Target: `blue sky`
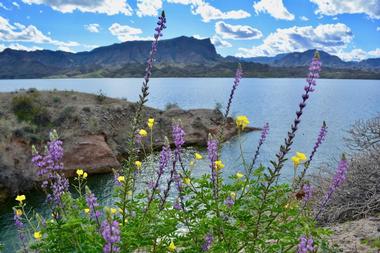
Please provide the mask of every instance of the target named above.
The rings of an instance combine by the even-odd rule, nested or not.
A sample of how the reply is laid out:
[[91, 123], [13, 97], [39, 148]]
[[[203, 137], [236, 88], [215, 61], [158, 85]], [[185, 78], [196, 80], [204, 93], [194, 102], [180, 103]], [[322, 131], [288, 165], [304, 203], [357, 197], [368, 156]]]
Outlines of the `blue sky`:
[[346, 60], [359, 60], [369, 58], [380, 57], [380, 0], [0, 0], [0, 52], [8, 47], [27, 50], [49, 49], [75, 52], [91, 50], [96, 47], [132, 40], [146, 40], [151, 38], [158, 13], [163, 9], [167, 12], [167, 28], [164, 32], [164, 38], [171, 38], [183, 35], [199, 38], [210, 38], [220, 54], [246, 57], [263, 56], [272, 56], [276, 54], [317, 48], [339, 56]]

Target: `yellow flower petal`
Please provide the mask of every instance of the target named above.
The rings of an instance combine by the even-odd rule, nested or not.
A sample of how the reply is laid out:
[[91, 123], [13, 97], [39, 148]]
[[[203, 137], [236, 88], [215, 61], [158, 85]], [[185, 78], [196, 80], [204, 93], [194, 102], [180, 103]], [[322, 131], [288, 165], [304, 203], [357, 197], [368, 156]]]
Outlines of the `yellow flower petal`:
[[42, 235], [40, 231], [36, 231], [36, 233], [35, 231], [33, 235], [36, 240], [38, 240], [42, 238]]
[[119, 183], [121, 183], [125, 182], [125, 177], [123, 176], [119, 176], [117, 179]]
[[78, 176], [82, 176], [84, 173], [85, 172], [81, 169], [78, 169], [76, 172], [76, 173]]
[[84, 172], [83, 177], [85, 180], [88, 176], [87, 172]]
[[140, 161], [135, 161], [135, 164], [137, 168], [140, 168], [142, 166], [142, 162]]
[[246, 126], [248, 126], [250, 122], [247, 117], [248, 116], [242, 115], [241, 116], [237, 116], [236, 120], [235, 121], [236, 124], [239, 129], [244, 130]]
[[140, 136], [145, 137], [148, 135], [147, 131], [143, 129], [140, 129], [142, 130], [138, 130], [140, 131], [138, 132]]
[[175, 252], [176, 248], [176, 247], [173, 241], [172, 240], [168, 247], [168, 250], [171, 252]]
[[21, 216], [23, 214], [22, 210], [18, 209], [16, 209], [15, 214], [16, 212], [16, 216]]
[[291, 160], [293, 161], [294, 166], [298, 166], [300, 164], [300, 160], [297, 156], [293, 156], [292, 158], [291, 156]]
[[87, 215], [90, 211], [90, 209], [89, 208], [85, 208], [84, 211]]
[[191, 181], [191, 179], [187, 177], [183, 179], [183, 180], [186, 185], [190, 185]]
[[244, 174], [240, 172], [237, 172], [236, 175], [237, 178], [240, 179], [244, 176]]
[[307, 158], [305, 154], [300, 152], [296, 152], [296, 157], [297, 157], [301, 160], [299, 161], [303, 161], [307, 160]]
[[116, 214], [117, 212], [118, 211], [114, 208], [112, 208], [110, 209], [112, 214]]
[[149, 118], [147, 124], [150, 129], [152, 129], [154, 125], [155, 121], [154, 118]]
[[204, 158], [203, 157], [201, 154], [197, 153], [196, 152], [194, 156], [196, 160], [200, 160]]
[[26, 198], [25, 195], [17, 195], [16, 199], [15, 200], [19, 202], [21, 205]]
[[221, 160], [216, 160], [218, 161], [215, 161], [214, 165], [216, 170], [218, 171], [224, 168], [225, 166], [222, 162]]

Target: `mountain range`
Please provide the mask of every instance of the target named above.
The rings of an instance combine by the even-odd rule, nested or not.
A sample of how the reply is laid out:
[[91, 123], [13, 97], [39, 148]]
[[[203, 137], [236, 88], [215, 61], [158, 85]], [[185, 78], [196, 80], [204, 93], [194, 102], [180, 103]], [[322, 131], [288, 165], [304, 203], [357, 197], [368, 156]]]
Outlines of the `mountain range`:
[[[146, 62], [151, 46], [151, 41], [129, 41], [108, 46], [100, 47], [87, 52], [69, 53], [71, 52], [45, 50], [29, 51], [6, 49], [0, 53], [0, 79], [29, 78], [100, 77], [143, 77]], [[183, 36], [177, 38], [159, 41], [153, 72], [155, 77], [228, 77], [233, 76], [238, 62], [242, 64], [246, 77], [304, 77], [307, 72], [306, 66], [310, 63], [314, 50], [284, 54], [271, 57], [237, 58], [232, 56], [224, 57], [218, 54], [210, 39], [199, 39]], [[380, 58], [366, 60], [359, 62], [345, 62], [338, 57], [322, 51], [320, 53], [324, 68], [322, 77], [329, 78], [359, 78], [380, 79]]]

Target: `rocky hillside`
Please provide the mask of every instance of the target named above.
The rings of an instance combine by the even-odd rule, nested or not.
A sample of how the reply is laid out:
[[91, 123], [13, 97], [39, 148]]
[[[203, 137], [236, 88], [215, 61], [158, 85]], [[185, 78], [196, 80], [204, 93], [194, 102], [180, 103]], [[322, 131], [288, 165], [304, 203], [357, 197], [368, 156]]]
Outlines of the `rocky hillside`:
[[[134, 104], [124, 100], [113, 99], [100, 95], [95, 95], [66, 91], [44, 91], [29, 90], [9, 93], [0, 93], [0, 200], [15, 194], [19, 191], [32, 188], [38, 180], [35, 169], [31, 164], [31, 148], [33, 144], [40, 148], [46, 143], [49, 131], [53, 128], [57, 130], [64, 142], [65, 153], [64, 160], [66, 176], [73, 175], [77, 167], [84, 168], [91, 174], [110, 172], [112, 168], [119, 168], [121, 160], [127, 156], [126, 144], [128, 140], [131, 119], [135, 110]], [[218, 111], [205, 109], [183, 110], [176, 107], [163, 111], [147, 107], [143, 110], [144, 122], [150, 117], [155, 118], [156, 122], [153, 144], [156, 149], [160, 148], [165, 136], [171, 137], [171, 128], [173, 120], [180, 120], [186, 132], [186, 145], [206, 145], [208, 134], [216, 132], [218, 125], [224, 122], [222, 114]], [[228, 139], [237, 134], [237, 130], [232, 119], [228, 119], [224, 131], [224, 138]], [[250, 127], [247, 131], [255, 130]], [[145, 145], [150, 145], [148, 140]]]

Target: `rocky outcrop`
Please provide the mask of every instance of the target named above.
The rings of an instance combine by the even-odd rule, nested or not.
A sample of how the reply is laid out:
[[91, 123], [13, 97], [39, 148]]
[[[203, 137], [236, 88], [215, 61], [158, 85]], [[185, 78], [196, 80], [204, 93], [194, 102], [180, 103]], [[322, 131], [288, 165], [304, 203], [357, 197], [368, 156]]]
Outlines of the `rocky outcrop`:
[[[90, 174], [107, 173], [120, 166], [120, 161], [128, 156], [127, 144], [130, 138], [131, 123], [135, 110], [135, 104], [126, 101], [88, 94], [65, 91], [60, 92], [56, 91], [42, 92], [33, 90], [28, 92], [0, 93], [0, 201], [8, 196], [16, 194], [20, 191], [32, 188], [40, 180], [36, 176], [36, 170], [31, 163], [31, 146], [36, 145], [39, 150], [43, 150], [48, 138], [48, 133], [52, 128], [56, 129], [64, 143], [65, 154], [64, 158], [65, 172], [66, 176], [72, 176], [77, 168], [83, 168]], [[146, 122], [148, 118], [153, 117], [156, 123], [153, 132], [153, 147], [157, 150], [161, 147], [166, 135], [171, 143], [171, 128], [174, 121], [180, 121], [186, 133], [186, 145], [206, 146], [209, 133], [216, 134], [221, 125], [225, 123], [223, 130], [223, 139], [227, 140], [236, 135], [237, 131], [232, 118], [224, 119], [221, 111], [205, 109], [184, 110], [176, 107], [164, 111], [145, 107], [142, 116], [142, 128], [146, 128]], [[36, 107], [40, 113], [30, 121], [23, 121], [15, 116], [14, 107], [15, 98], [20, 98], [33, 104], [29, 107]], [[144, 138], [143, 145], [151, 146], [150, 138]], [[245, 131], [252, 131], [258, 129], [248, 127]]]
[[329, 227], [334, 233], [330, 236], [330, 241], [331, 245], [335, 245], [344, 253], [376, 253], [380, 252], [380, 217], [370, 217], [361, 219], [333, 225]]

